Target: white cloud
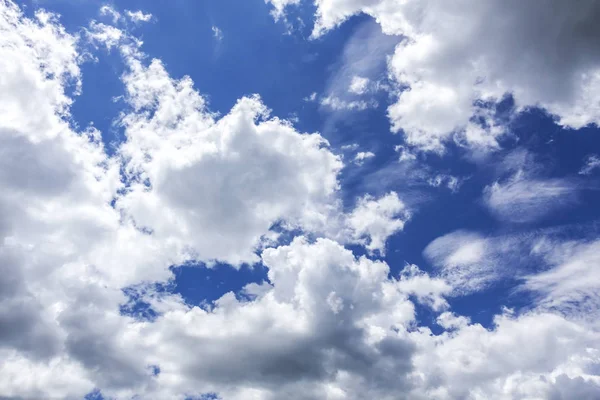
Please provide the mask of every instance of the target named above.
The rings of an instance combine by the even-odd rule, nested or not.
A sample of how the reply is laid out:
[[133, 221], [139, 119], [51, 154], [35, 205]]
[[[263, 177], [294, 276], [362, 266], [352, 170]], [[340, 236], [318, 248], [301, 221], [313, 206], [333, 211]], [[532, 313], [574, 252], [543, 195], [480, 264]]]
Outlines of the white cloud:
[[348, 226], [353, 230], [352, 234], [356, 241], [366, 237], [364, 241], [368, 250], [373, 251], [377, 250], [381, 253], [385, 253], [385, 242], [389, 236], [403, 229], [406, 222], [410, 217], [410, 213], [404, 204], [395, 192], [391, 192], [377, 200], [369, 196], [366, 196], [358, 200], [356, 207], [348, 217], [347, 222]]
[[[126, 170], [132, 181], [126, 194], [118, 199], [117, 207], [138, 226], [150, 229], [156, 238], [175, 241], [192, 252], [193, 257], [205, 260], [220, 260], [235, 264], [258, 261], [254, 252], [273, 224], [281, 221], [310, 230], [318, 225], [335, 205], [335, 197], [338, 186], [337, 175], [342, 166], [340, 159], [328, 150], [326, 141], [318, 134], [300, 134], [288, 122], [267, 116], [269, 112], [257, 96], [239, 100], [230, 113], [216, 121], [205, 108], [205, 101], [193, 88], [189, 77], [178, 81], [171, 79], [160, 62], [155, 59], [147, 68], [135, 59], [129, 59], [131, 71], [124, 77], [128, 101], [135, 109], [121, 118], [128, 139], [118, 151], [127, 161]], [[154, 109], [152, 115], [135, 110]]]
[[559, 312], [573, 321], [581, 321], [589, 326], [598, 327], [597, 321], [600, 299], [598, 292], [600, 285], [600, 275], [597, 271], [600, 264], [600, 241], [587, 239], [565, 239], [564, 232], [574, 227], [565, 227], [558, 229], [535, 230], [518, 234], [486, 237], [473, 232], [457, 231], [436, 239], [428, 245], [424, 252], [425, 257], [435, 266], [434, 277], [441, 277], [453, 287], [453, 295], [470, 293], [480, 291], [508, 279], [523, 282], [514, 293], [520, 295], [526, 293], [532, 300], [527, 308], [539, 312]]
[[378, 105], [376, 101], [354, 100], [349, 101], [333, 96], [328, 96], [321, 98], [320, 105], [335, 111], [351, 110], [354, 111], [363, 111], [369, 108], [376, 108]]
[[287, 7], [300, 4], [300, 0], [265, 0], [265, 3], [272, 5], [273, 9], [270, 14], [277, 20], [281, 19], [281, 18], [285, 17], [285, 11]]
[[218, 41], [220, 41], [224, 38], [222, 30], [216, 26], [212, 26], [211, 28], [213, 33], [213, 37]]
[[353, 76], [348, 91], [351, 93], [359, 95], [364, 94], [368, 89], [368, 88], [370, 81], [368, 78], [357, 76]]
[[463, 179], [451, 175], [445, 174], [438, 174], [428, 179], [428, 183], [430, 186], [437, 187], [445, 186], [452, 192], [454, 193], [458, 191], [462, 185], [464, 181]]
[[[136, 43], [129, 43], [124, 38], [120, 49], [130, 70], [123, 78], [127, 92], [126, 99], [133, 109], [121, 119], [128, 140], [120, 145], [119, 153], [126, 162], [125, 171], [131, 181], [125, 194], [117, 199], [116, 207], [137, 226], [151, 231], [156, 239], [165, 240], [186, 251], [187, 256], [206, 261], [217, 260], [235, 264], [257, 262], [255, 251], [260, 248], [274, 224], [281, 223], [286, 227], [299, 228], [333, 237], [343, 242], [369, 243], [368, 250], [383, 250], [387, 237], [402, 228], [406, 217], [399, 211], [403, 206], [400, 200], [394, 205], [391, 198], [360, 200], [356, 209], [347, 216], [340, 209], [337, 175], [342, 167], [341, 159], [330, 152], [324, 139], [318, 134], [300, 134], [289, 122], [269, 117], [269, 111], [257, 96], [241, 99], [229, 114], [217, 121], [205, 107], [204, 98], [195, 91], [189, 78], [176, 81], [170, 77], [159, 60], [153, 60], [148, 67], [143, 65]], [[373, 208], [374, 221], [360, 220], [363, 206]], [[154, 110], [151, 114], [141, 111]]]
[[584, 242], [559, 242], [546, 240], [541, 242], [536, 248], [537, 252], [543, 255], [551, 268], [544, 272], [526, 277], [524, 287], [534, 292], [539, 296], [537, 300], [538, 306], [545, 309], [562, 311], [569, 315], [590, 320], [596, 321], [600, 307], [600, 274], [598, 270], [600, 266], [600, 241]]
[[147, 66], [142, 63], [137, 45], [124, 38], [120, 47], [129, 70], [123, 77], [127, 93], [126, 100], [132, 107], [131, 112], [122, 114], [121, 121], [128, 140], [119, 147], [119, 154], [125, 161], [125, 170], [130, 181], [126, 193], [117, 200], [116, 207], [137, 226], [151, 231], [156, 239], [170, 242], [186, 252], [187, 256], [207, 261], [218, 260], [236, 264], [257, 262], [255, 253], [273, 225], [277, 223], [309, 230], [322, 230], [329, 213], [337, 213], [337, 175], [342, 167], [341, 159], [329, 151], [327, 142], [318, 134], [300, 134], [289, 122], [269, 117], [269, 111], [257, 96], [240, 99], [231, 112], [218, 120], [206, 109], [204, 98], [194, 90], [192, 81], [186, 77], [178, 81], [170, 77], [159, 60], [154, 60]]
[[[408, 87], [388, 110], [394, 131], [403, 131], [408, 143], [423, 150], [443, 152], [445, 142], [456, 139], [471, 147], [493, 149], [498, 148], [497, 137], [506, 131], [494, 122], [493, 115], [484, 107], [474, 105], [479, 101], [495, 103], [508, 93], [513, 94], [518, 110], [537, 106], [545, 109], [557, 118], [557, 124], [574, 129], [600, 122], [600, 103], [598, 95], [600, 84], [600, 54], [596, 45], [600, 33], [595, 24], [599, 11], [595, 0], [579, 1], [576, 7], [559, 0], [555, 0], [541, 8], [529, 2], [495, 0], [476, 4], [470, 2], [435, 0], [420, 1], [372, 0], [316, 0], [317, 11], [313, 37], [335, 27], [351, 16], [362, 12], [372, 16], [388, 35], [403, 35], [389, 64], [390, 76], [402, 87]], [[485, 126], [472, 122], [472, 117], [483, 113]]]
[[119, 29], [113, 26], [95, 22], [96, 21], [92, 21], [90, 25], [89, 29], [86, 30], [86, 35], [89, 40], [92, 44], [98, 43], [102, 43], [109, 49], [116, 47], [120, 43], [123, 38], [123, 32]]
[[[289, 245], [261, 250], [260, 259], [268, 269], [269, 283], [251, 284], [237, 296], [229, 292], [208, 307], [190, 306], [179, 296], [153, 290], [152, 282], [169, 283], [171, 267], [202, 251], [200, 258], [252, 259], [263, 234], [272, 240], [270, 225], [285, 219], [315, 233], [330, 223], [350, 239], [363, 242], [370, 251], [383, 250], [388, 236], [402, 229], [409, 213], [397, 194], [361, 198], [351, 214], [340, 214], [335, 193], [340, 162], [318, 135], [299, 134], [289, 122], [270, 117], [258, 97], [243, 98], [221, 119], [210, 112], [188, 78], [172, 79], [158, 60], [145, 63], [136, 42], [126, 36], [92, 35], [107, 30], [97, 23], [90, 39], [119, 47], [128, 68], [124, 79], [129, 107], [120, 119], [127, 136], [114, 157], [106, 155], [98, 131], [91, 128], [76, 131], [69, 123], [72, 95], [67, 89], [81, 80], [76, 38], [66, 33], [53, 16], [39, 12], [37, 22], [23, 17], [14, 3], [0, 2], [0, 109], [0, 324], [0, 391], [3, 397], [79, 399], [98, 387], [106, 398], [125, 399], [183, 398], [213, 392], [225, 399], [397, 399], [400, 392], [412, 399], [509, 398], [598, 397], [598, 334], [581, 324], [547, 313], [499, 316], [490, 330], [455, 315], [443, 314], [437, 321], [450, 331], [436, 336], [417, 323], [413, 298], [436, 312], [451, 312], [445, 298], [453, 288], [445, 279], [431, 276], [409, 264], [395, 280], [385, 262], [359, 257], [330, 239], [295, 238]], [[158, 314], [153, 323], [120, 314], [120, 306], [131, 301], [122, 290], [133, 286]], [[449, 257], [457, 265], [475, 261], [479, 256], [460, 252]], [[580, 248], [587, 259], [593, 250]]]
[[[361, 111], [372, 108], [377, 108], [379, 104], [374, 95], [381, 87], [379, 80], [385, 76], [386, 64], [386, 55], [393, 49], [396, 39], [383, 35], [377, 24], [371, 22], [367, 22], [358, 26], [352, 36], [346, 40], [343, 50], [329, 76], [325, 89], [319, 99], [321, 106], [332, 111]], [[347, 114], [336, 115], [332, 114], [330, 122], [340, 118], [344, 118]]]
[[367, 160], [376, 156], [373, 152], [367, 151], [369, 152], [358, 152], [355, 156], [353, 162], [357, 165], [361, 165]]
[[315, 102], [317, 98], [317, 94], [318, 93], [314, 92], [304, 98], [302, 99], [306, 102]]
[[105, 5], [100, 8], [100, 15], [105, 16], [110, 16], [112, 20], [113, 23], [118, 23], [121, 18], [121, 14], [112, 7], [108, 5]]
[[575, 201], [577, 186], [565, 179], [524, 179], [518, 176], [502, 183], [496, 182], [486, 188], [484, 195], [485, 202], [495, 216], [502, 220], [519, 223], [537, 220], [548, 215], [567, 204]]
[[499, 267], [496, 254], [497, 250], [490, 240], [476, 233], [461, 231], [457, 231], [438, 238], [433, 241], [425, 248], [424, 255], [438, 269], [439, 275], [448, 281], [457, 293], [468, 293], [483, 290], [502, 277], [504, 272], [512, 273], [508, 271], [502, 271]]
[[592, 174], [593, 171], [599, 168], [600, 168], [600, 157], [597, 155], [591, 155], [587, 157], [585, 164], [581, 169], [579, 172], [580, 175], [588, 175]]
[[442, 314], [438, 322], [447, 325], [452, 330], [434, 338], [426, 333], [416, 335], [417, 350], [414, 357], [416, 389], [411, 392], [409, 398], [438, 399], [558, 399], [569, 398], [575, 393], [581, 393], [585, 399], [593, 400], [600, 394], [599, 377], [589, 370], [597, 368], [600, 358], [594, 342], [598, 338], [596, 333], [555, 315], [544, 313], [532, 313], [517, 317], [508, 312], [496, 317], [494, 329], [487, 329], [477, 324], [467, 324], [466, 320]]
[[[176, 382], [178, 390], [196, 394], [198, 390], [218, 392], [223, 398], [240, 399], [248, 398], [255, 391], [262, 394], [257, 398], [271, 399], [285, 394], [291, 398], [323, 398], [329, 390], [349, 393], [354, 397], [380, 393], [386, 398], [390, 390], [399, 390], [407, 384], [400, 374], [410, 368], [409, 359], [411, 347], [402, 337], [388, 328], [393, 324], [401, 325], [413, 317], [413, 307], [395, 280], [388, 280], [388, 265], [363, 258], [355, 259], [351, 253], [332, 241], [320, 240], [312, 245], [298, 237], [288, 246], [265, 250], [262, 257], [269, 270], [269, 279], [273, 285], [252, 302], [240, 302], [231, 293], [218, 300], [214, 309], [207, 311], [196, 308], [169, 312], [139, 334], [142, 339], [152, 332], [162, 338], [156, 355], [161, 361], [160, 382], [168, 387]], [[179, 377], [177, 382], [170, 377]]]
[[470, 319], [466, 317], [462, 316], [458, 316], [451, 312], [446, 311], [439, 315], [436, 320], [436, 323], [442, 327], [447, 330], [453, 330], [458, 329], [465, 328], [470, 324]]
[[544, 167], [536, 162], [531, 154], [524, 150], [518, 149], [506, 155], [496, 168], [500, 175], [510, 174], [509, 176], [498, 180], [484, 189], [483, 199], [486, 205], [493, 215], [500, 220], [515, 223], [523, 223], [535, 221], [545, 217], [557, 210], [568, 205], [576, 202], [579, 189], [577, 182], [571, 179], [563, 178], [547, 178], [543, 176]]
[[[112, 159], [105, 154], [98, 131], [90, 129], [75, 133], [68, 124], [70, 99], [64, 88], [81, 81], [75, 38], [67, 34], [50, 14], [37, 13], [38, 21], [27, 20], [13, 3], [0, 4], [0, 53], [1, 89], [0, 126], [1, 156], [0, 169], [0, 257], [5, 268], [0, 284], [0, 318], [6, 328], [0, 332], [1, 390], [4, 396], [31, 398], [81, 398], [96, 386], [125, 399], [138, 392], [154, 393], [170, 386], [153, 378], [148, 366], [159, 360], [167, 382], [169, 375], [169, 361], [157, 359], [154, 328], [142, 341], [139, 335], [145, 325], [119, 313], [119, 305], [128, 301], [121, 289], [142, 282], [165, 281], [172, 276], [168, 266], [182, 263], [200, 249], [207, 249], [206, 260], [223, 253], [227, 259], [252, 261], [259, 237], [283, 216], [298, 215], [304, 224], [321, 217], [319, 207], [330, 208], [341, 162], [326, 147], [320, 135], [299, 134], [287, 122], [268, 118], [266, 109], [257, 97], [242, 99], [230, 114], [217, 121], [203, 106], [205, 101], [192, 88], [190, 79], [172, 80], [157, 60], [146, 67], [138, 61], [139, 51], [127, 38], [100, 34], [110, 28], [96, 23], [90, 29], [90, 39], [121, 48], [130, 69], [124, 78], [132, 110], [121, 117], [128, 138]], [[221, 214], [220, 223], [212, 227], [205, 224], [199, 235], [210, 242], [201, 242], [190, 229], [188, 217], [198, 214], [197, 220], [207, 221], [208, 213]], [[220, 172], [204, 181], [185, 172], [204, 162], [220, 164]], [[156, 207], [153, 201], [162, 202], [163, 208], [153, 211], [164, 220], [144, 216], [142, 206]], [[203, 189], [195, 198], [207, 213], [184, 199], [200, 184]], [[174, 312], [185, 307], [170, 299], [159, 306]], [[228, 198], [235, 202], [233, 209], [219, 211], [217, 205]], [[293, 211], [283, 195], [286, 186], [294, 192]], [[242, 236], [263, 224], [266, 230], [254, 238]], [[218, 236], [231, 241], [229, 252], [219, 248]], [[235, 171], [236, 163], [253, 174], [249, 177]], [[124, 188], [119, 171], [123, 167], [129, 179]], [[234, 243], [228, 232], [238, 230], [240, 243]], [[235, 199], [235, 189], [251, 189]], [[255, 186], [264, 178], [268, 186]], [[175, 388], [173, 393], [182, 394], [184, 389]], [[284, 179], [277, 188], [277, 175]], [[244, 221], [246, 211], [254, 215]], [[179, 193], [170, 197], [173, 186]], [[117, 198], [116, 209], [110, 205]]]
[[417, 158], [416, 154], [410, 150], [410, 149], [405, 146], [402, 145], [398, 145], [394, 147], [395, 152], [396, 152], [400, 154], [399, 159], [400, 162], [412, 162], [416, 160]]
[[342, 151], [353, 151], [357, 150], [360, 146], [356, 143], [354, 143], [350, 144], [341, 146]]
[[127, 10], [125, 12], [126, 14], [133, 23], [135, 23], [148, 22], [152, 20], [153, 16], [149, 13], [145, 14], [140, 10], [138, 10], [134, 12]]
[[445, 280], [438, 278], [432, 278], [426, 273], [413, 264], [409, 264], [404, 267], [400, 274], [398, 285], [404, 293], [415, 296], [418, 301], [422, 304], [428, 305], [433, 311], [439, 311], [448, 308], [448, 304], [444, 297], [451, 294], [452, 288]]

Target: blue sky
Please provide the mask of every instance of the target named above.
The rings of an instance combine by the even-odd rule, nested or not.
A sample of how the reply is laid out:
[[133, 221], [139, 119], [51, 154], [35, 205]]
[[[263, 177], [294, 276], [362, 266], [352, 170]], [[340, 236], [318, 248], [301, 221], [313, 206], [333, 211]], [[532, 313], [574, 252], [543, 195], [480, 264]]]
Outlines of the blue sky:
[[600, 395], [599, 302], [600, 267], [600, 55], [594, 23], [599, 8], [590, 0], [570, 8], [555, 0], [541, 8], [515, 2], [469, 2], [366, 0], [173, 1], [169, 2], [40, 0], [1, 3], [0, 126], [2, 157], [0, 164], [0, 259], [8, 272], [0, 281], [0, 332], [0, 398], [34, 398], [405, 399], [597, 399]]

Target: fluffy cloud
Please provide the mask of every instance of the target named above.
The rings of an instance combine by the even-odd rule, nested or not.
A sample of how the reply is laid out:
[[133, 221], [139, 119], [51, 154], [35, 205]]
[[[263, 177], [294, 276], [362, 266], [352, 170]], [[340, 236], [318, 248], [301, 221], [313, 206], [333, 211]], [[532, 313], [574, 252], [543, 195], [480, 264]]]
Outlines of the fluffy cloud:
[[70, 95], [81, 89], [77, 38], [66, 33], [52, 14], [37, 12], [35, 21], [23, 17], [15, 4], [3, 2], [0, 8], [1, 45], [0, 67], [3, 75], [0, 113], [0, 184], [3, 189], [0, 196], [0, 258], [5, 271], [0, 282], [1, 384], [3, 396], [29, 398], [79, 398], [97, 386], [124, 397], [156, 387], [151, 369], [154, 355], [143, 350], [139, 335], [144, 325], [120, 314], [119, 307], [128, 301], [121, 289], [144, 282], [164, 281], [172, 277], [168, 267], [194, 257], [206, 261], [219, 257], [232, 262], [255, 261], [262, 236], [285, 217], [288, 225], [321, 229], [331, 208], [336, 206], [337, 175], [342, 162], [330, 152], [321, 136], [297, 133], [289, 123], [268, 117], [266, 108], [257, 97], [241, 99], [231, 112], [218, 120], [204, 107], [204, 99], [192, 89], [190, 79], [172, 80], [158, 61], [143, 65], [136, 41], [128, 41], [119, 29], [94, 22], [86, 38], [121, 49], [130, 71], [123, 77], [131, 110], [120, 118], [128, 137], [112, 158], [104, 152], [99, 132], [91, 128], [76, 133], [69, 124]]
[[453, 330], [434, 338], [426, 333], [416, 339], [418, 348], [414, 361], [417, 380], [423, 385], [412, 393], [410, 398], [425, 399], [568, 399], [575, 393], [581, 393], [585, 399], [593, 399], [600, 394], [599, 377], [589, 372], [599, 365], [599, 355], [593, 342], [598, 339], [596, 334], [555, 315], [542, 313], [534, 313], [516, 317], [507, 312], [496, 317], [494, 329], [488, 330], [477, 324], [467, 325], [466, 321], [444, 314], [440, 323], [452, 325]]
[[121, 117], [128, 141], [120, 147], [120, 153], [126, 161], [126, 169], [132, 181], [117, 204], [137, 225], [151, 230], [156, 238], [178, 241], [200, 259], [226, 261], [233, 264], [258, 261], [254, 251], [271, 227], [282, 220], [291, 225], [309, 229], [321, 223], [334, 203], [334, 195], [338, 187], [337, 175], [342, 166], [341, 161], [327, 149], [325, 140], [318, 134], [301, 134], [285, 121], [269, 118], [267, 109], [257, 96], [239, 100], [230, 113], [216, 121], [205, 108], [205, 101], [192, 87], [192, 82], [188, 78], [178, 81], [171, 79], [160, 62], [156, 59], [147, 68], [133, 58], [130, 62], [131, 71], [124, 77], [128, 100], [133, 108], [132, 112]]
[[542, 107], [554, 116], [560, 125], [575, 129], [600, 122], [600, 100], [597, 95], [600, 84], [600, 53], [596, 44], [600, 36], [596, 22], [600, 9], [594, 0], [579, 1], [576, 6], [557, 0], [540, 7], [535, 3], [516, 1], [490, 1], [482, 3], [461, 1], [427, 0], [314, 0], [317, 9], [313, 37], [319, 36], [356, 14], [365, 13], [372, 16], [388, 35], [402, 35], [389, 64], [389, 73], [402, 89], [397, 101], [388, 109], [393, 131], [403, 131], [408, 143], [424, 150], [443, 152], [445, 142], [454, 139], [467, 146], [482, 149], [498, 148], [497, 138], [505, 131], [494, 119], [494, 104], [508, 94], [513, 95], [518, 111], [530, 107]]
[[389, 270], [386, 264], [362, 258], [358, 259], [335, 242], [323, 239], [311, 244], [297, 237], [290, 245], [263, 251], [262, 258], [269, 271], [269, 283], [253, 301], [240, 300], [230, 292], [217, 301], [213, 309], [187, 308], [166, 312], [154, 323], [143, 328], [140, 337], [147, 345], [149, 352], [157, 344], [154, 362], [159, 363], [161, 372], [157, 379], [162, 387], [194, 394], [217, 392], [224, 398], [239, 399], [251, 398], [272, 399], [285, 395], [292, 399], [335, 398], [335, 393], [356, 398], [374, 396], [387, 399], [394, 390], [402, 390], [408, 383], [401, 376], [411, 368], [412, 345], [391, 327], [400, 327], [413, 318], [414, 309], [398, 281], [388, 279]]
[[[255, 252], [274, 224], [326, 234], [342, 241], [368, 242], [368, 250], [383, 250], [387, 237], [402, 229], [407, 216], [403, 204], [395, 194], [379, 199], [362, 199], [349, 216], [341, 213], [337, 197], [338, 185], [337, 176], [342, 167], [341, 159], [329, 151], [327, 142], [318, 134], [304, 134], [297, 132], [289, 122], [269, 117], [269, 111], [258, 96], [240, 99], [229, 114], [217, 120], [207, 111], [204, 98], [194, 91], [190, 79], [172, 80], [158, 59], [146, 67], [137, 58], [128, 55], [128, 46], [121, 48], [131, 70], [123, 77], [132, 111], [121, 118], [128, 140], [120, 146], [119, 154], [123, 157], [129, 180], [126, 193], [117, 200], [117, 208], [137, 226], [150, 231], [157, 240], [175, 243], [196, 259], [224, 261], [233, 264], [258, 262]], [[345, 232], [344, 227], [349, 229], [345, 236], [336, 231]], [[339, 225], [332, 225], [332, 221], [340, 221]]]
[[371, 251], [378, 251], [383, 253], [385, 249], [385, 242], [389, 236], [403, 229], [405, 223], [410, 217], [410, 213], [404, 204], [398, 197], [397, 193], [392, 192], [379, 199], [374, 199], [370, 196], [366, 196], [360, 199], [356, 207], [347, 218], [347, 224], [351, 229], [353, 238], [366, 244], [366, 248]]

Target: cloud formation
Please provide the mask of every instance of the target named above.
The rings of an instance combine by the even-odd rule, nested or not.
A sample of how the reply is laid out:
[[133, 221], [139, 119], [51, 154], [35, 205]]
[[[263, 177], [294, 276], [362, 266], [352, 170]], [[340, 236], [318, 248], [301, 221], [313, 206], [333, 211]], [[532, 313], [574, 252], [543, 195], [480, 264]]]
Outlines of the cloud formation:
[[[0, 394], [7, 398], [79, 399], [96, 390], [113, 399], [190, 398], [212, 393], [224, 399], [438, 399], [569, 398], [597, 398], [600, 393], [598, 333], [593, 326], [550, 311], [545, 305], [580, 300], [565, 288], [574, 287], [585, 296], [593, 292], [596, 281], [579, 279], [572, 271], [591, 272], [597, 261], [597, 243], [573, 244], [564, 259], [537, 248], [556, 267], [529, 277], [524, 285], [540, 294], [539, 308], [518, 316], [506, 310], [489, 329], [452, 313], [448, 298], [468, 284], [444, 274], [432, 275], [409, 263], [395, 277], [389, 264], [373, 256], [385, 254], [387, 238], [402, 230], [412, 214], [396, 191], [377, 197], [361, 194], [347, 213], [341, 206], [338, 175], [344, 165], [320, 134], [299, 132], [290, 122], [271, 116], [259, 96], [242, 97], [226, 115], [216, 116], [188, 77], [173, 79], [159, 59], [151, 60], [141, 51], [141, 43], [119, 27], [94, 22], [79, 36], [68, 34], [54, 15], [41, 11], [27, 19], [12, 1], [0, 4], [0, 114]], [[126, 137], [111, 156], [104, 148], [99, 131], [92, 127], [80, 129], [71, 122], [70, 108], [82, 88], [81, 51], [91, 43], [94, 51], [103, 46], [122, 55], [125, 108], [118, 119]], [[158, 288], [174, 279], [170, 267], [191, 261], [208, 263], [219, 260], [233, 264], [262, 263], [268, 271], [265, 282], [253, 283], [202, 306], [189, 305], [181, 296]], [[432, 244], [431, 258], [457, 268], [482, 262], [489, 246], [484, 238], [463, 236], [449, 242], [454, 249], [448, 254]], [[134, 293], [155, 313], [152, 320], [122, 312]], [[421, 322], [418, 309], [428, 309], [444, 332], [436, 334]], [[276, 234], [280, 231], [303, 231], [286, 244], [279, 243]], [[350, 243], [368, 255], [358, 256], [343, 246]]]
[[[541, 6], [529, 2], [496, 0], [483, 3], [435, 0], [420, 1], [374, 0], [315, 0], [316, 11], [313, 37], [319, 37], [354, 15], [364, 13], [373, 17], [387, 35], [398, 35], [397, 46], [389, 62], [389, 74], [399, 87], [398, 100], [387, 109], [393, 132], [403, 132], [408, 143], [424, 151], [444, 152], [445, 143], [454, 140], [473, 149], [498, 149], [498, 138], [505, 133], [505, 127], [494, 118], [494, 105], [508, 95], [514, 98], [517, 111], [539, 106], [556, 118], [557, 123], [563, 127], [576, 129], [600, 122], [600, 100], [597, 95], [600, 82], [600, 53], [596, 44], [600, 36], [596, 22], [600, 9], [594, 0], [581, 1], [575, 6], [559, 0]], [[276, 6], [280, 13], [292, 2], [279, 1]]]

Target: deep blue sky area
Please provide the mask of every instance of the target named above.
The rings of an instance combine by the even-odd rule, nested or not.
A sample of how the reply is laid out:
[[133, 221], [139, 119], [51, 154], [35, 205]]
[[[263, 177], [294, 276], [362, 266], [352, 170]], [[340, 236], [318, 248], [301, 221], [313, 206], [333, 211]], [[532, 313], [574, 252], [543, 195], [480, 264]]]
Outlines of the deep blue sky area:
[[[275, 23], [264, 0], [212, 0], [155, 2], [130, 0], [109, 2], [117, 10], [142, 10], [153, 15], [153, 21], [132, 28], [132, 32], [144, 41], [143, 50], [151, 58], [160, 58], [173, 78], [191, 76], [197, 90], [208, 99], [210, 110], [225, 116], [240, 97], [258, 93], [274, 116], [293, 120], [296, 128], [303, 132], [321, 132], [330, 142], [336, 154], [344, 154], [341, 146], [357, 143], [360, 151], [372, 151], [377, 155], [360, 167], [351, 163], [352, 153], [345, 154], [346, 167], [340, 175], [344, 205], [351, 209], [357, 197], [367, 194], [380, 195], [393, 190], [398, 192], [406, 203], [415, 207], [416, 211], [404, 230], [390, 238], [384, 258], [395, 276], [408, 263], [414, 263], [426, 271], [433, 271], [423, 253], [426, 246], [436, 238], [457, 230], [475, 231], [483, 236], [527, 232], [536, 229], [592, 223], [600, 218], [600, 182], [597, 177], [583, 177], [578, 174], [586, 157], [600, 150], [600, 129], [586, 128], [577, 131], [561, 129], [550, 116], [536, 109], [527, 110], [509, 123], [510, 134], [502, 141], [503, 149], [481, 161], [470, 158], [464, 149], [450, 145], [445, 155], [430, 154], [419, 156], [423, 166], [464, 179], [462, 186], [455, 193], [444, 187], [432, 187], [424, 180], [413, 179], [410, 171], [400, 167], [395, 146], [403, 143], [402, 134], [391, 134], [386, 109], [395, 99], [394, 94], [385, 91], [376, 93], [377, 107], [357, 112], [331, 111], [304, 99], [314, 92], [321, 95], [335, 90], [337, 78], [353, 65], [361, 62], [361, 57], [347, 58], [345, 52], [352, 40], [366, 32], [373, 41], [384, 46], [387, 39], [369, 16], [356, 16], [320, 38], [311, 41], [313, 6], [306, 4], [294, 9], [290, 19], [293, 23], [291, 32], [283, 22]], [[580, 189], [573, 203], [536, 222], [510, 225], [495, 218], [484, 206], [481, 196], [485, 188], [500, 177], [496, 168], [505, 156], [517, 148], [529, 151], [540, 166], [539, 178], [573, 178]], [[72, 107], [73, 121], [82, 128], [92, 124], [101, 131], [109, 152], [114, 150], [113, 144], [124, 139], [116, 122], [122, 106], [117, 98], [124, 93], [120, 78], [124, 67], [116, 52], [99, 51], [96, 62], [89, 61], [83, 64], [83, 91]], [[266, 269], [262, 266], [235, 268], [218, 265], [208, 269], [201, 266], [174, 266], [175, 290], [191, 304], [210, 303], [229, 291], [238, 292], [247, 282], [259, 282], [266, 278]], [[513, 292], [515, 282], [510, 279], [498, 283], [488, 291], [449, 300], [453, 309], [488, 327], [502, 306], [522, 307], [528, 299]], [[60, 19], [68, 31], [75, 33], [94, 19], [109, 21], [109, 17], [99, 17], [98, 10], [105, 2], [65, 0], [55, 1], [22, 1], [28, 14], [35, 7], [44, 7], [61, 15]], [[373, 79], [386, 80], [384, 53], [370, 70]], [[433, 326], [432, 319], [423, 311], [421, 323]], [[213, 25], [221, 30], [223, 37], [218, 41], [213, 34]], [[304, 27], [296, 21], [297, 16], [305, 22]]]

